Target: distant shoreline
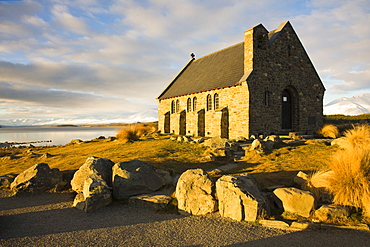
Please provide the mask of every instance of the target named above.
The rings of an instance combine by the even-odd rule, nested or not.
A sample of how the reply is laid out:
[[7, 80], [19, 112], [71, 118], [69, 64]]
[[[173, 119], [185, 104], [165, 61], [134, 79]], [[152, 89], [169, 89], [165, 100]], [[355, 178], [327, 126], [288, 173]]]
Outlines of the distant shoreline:
[[0, 126], [0, 128], [11, 128], [20, 127], [18, 128], [27, 127], [38, 127], [42, 128], [53, 127], [77, 127], [126, 127], [136, 125], [144, 125], [156, 123], [159, 121], [155, 121], [153, 122], [145, 122], [127, 123], [123, 123], [103, 124], [81, 124], [77, 125], [71, 124], [51, 125], [34, 125], [14, 126]]

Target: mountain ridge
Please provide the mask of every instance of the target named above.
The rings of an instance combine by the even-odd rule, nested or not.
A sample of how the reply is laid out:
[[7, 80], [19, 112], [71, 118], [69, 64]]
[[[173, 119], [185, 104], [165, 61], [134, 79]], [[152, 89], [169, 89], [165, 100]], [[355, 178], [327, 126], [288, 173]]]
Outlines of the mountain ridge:
[[324, 115], [338, 115], [336, 114], [345, 115], [349, 115], [351, 116], [365, 114], [370, 113], [370, 93], [362, 93], [364, 94], [360, 94], [350, 97], [342, 97], [334, 100], [330, 102], [324, 106]]

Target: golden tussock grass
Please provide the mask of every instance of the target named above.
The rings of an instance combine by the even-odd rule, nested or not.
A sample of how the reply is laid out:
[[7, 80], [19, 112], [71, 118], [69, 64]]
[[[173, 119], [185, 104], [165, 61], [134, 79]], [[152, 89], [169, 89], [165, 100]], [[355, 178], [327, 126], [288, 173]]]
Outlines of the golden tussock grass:
[[327, 124], [329, 125], [324, 125], [320, 131], [317, 133], [319, 134], [323, 136], [323, 137], [327, 137], [335, 139], [335, 138], [339, 137], [339, 130], [335, 125]]
[[[323, 187], [330, 191], [333, 197], [333, 202], [340, 205], [356, 207], [362, 209], [365, 216], [370, 216], [370, 129], [369, 125], [358, 125], [352, 129], [346, 131], [341, 145], [344, 149], [337, 151], [333, 156], [329, 164], [329, 167], [331, 171], [330, 175], [318, 180], [315, 187]], [[320, 173], [312, 175], [315, 176], [320, 177]], [[309, 182], [312, 184], [316, 182]]]
[[321, 197], [323, 192], [326, 192], [330, 184], [330, 180], [333, 175], [333, 171], [328, 170], [324, 170], [322, 171], [318, 171], [308, 176], [307, 182], [302, 185], [302, 189], [312, 192], [314, 196], [318, 201]]
[[141, 125], [133, 125], [128, 128], [124, 128], [120, 129], [116, 136], [116, 137], [119, 141], [124, 143], [131, 142], [139, 140], [141, 136], [148, 134], [151, 130], [151, 128], [147, 126]]

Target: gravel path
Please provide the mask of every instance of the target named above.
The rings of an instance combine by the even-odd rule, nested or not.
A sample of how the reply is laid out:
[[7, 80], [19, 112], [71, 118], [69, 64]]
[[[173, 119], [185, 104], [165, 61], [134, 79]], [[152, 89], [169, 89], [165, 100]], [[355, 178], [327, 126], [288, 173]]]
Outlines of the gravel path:
[[124, 205], [116, 202], [109, 206], [92, 213], [87, 214], [71, 207], [73, 195], [67, 194], [60, 194], [24, 195], [7, 198], [0, 198], [0, 246], [275, 246], [370, 246], [370, 233], [366, 232], [349, 230], [325, 230], [292, 232], [255, 226], [244, 222], [238, 222], [220, 217], [216, 214], [204, 216], [186, 216], [171, 214], [164, 214], [156, 213], [154, 209], [133, 205]]

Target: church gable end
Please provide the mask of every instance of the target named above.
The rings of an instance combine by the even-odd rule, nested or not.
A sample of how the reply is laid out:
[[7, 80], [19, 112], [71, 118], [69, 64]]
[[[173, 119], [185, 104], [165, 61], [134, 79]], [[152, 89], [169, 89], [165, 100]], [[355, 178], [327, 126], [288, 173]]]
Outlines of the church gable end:
[[[158, 116], [159, 120], [159, 128], [162, 132], [200, 136], [220, 136], [234, 139], [240, 136], [248, 137], [252, 134], [275, 134], [296, 131], [308, 133], [314, 131], [322, 125], [323, 121], [322, 108], [325, 89], [308, 55], [293, 28], [289, 22], [284, 22], [277, 29], [269, 32], [262, 24], [256, 26], [244, 32], [244, 41], [238, 44], [200, 58], [191, 60], [158, 98], [159, 104]], [[176, 104], [176, 111], [171, 110], [172, 104]]]

